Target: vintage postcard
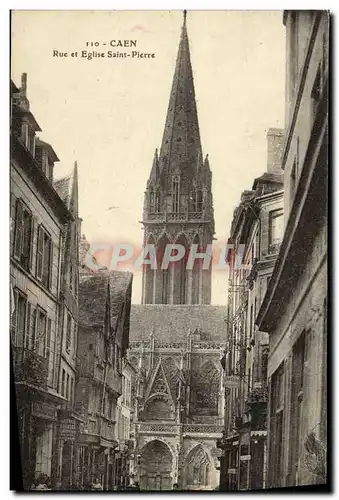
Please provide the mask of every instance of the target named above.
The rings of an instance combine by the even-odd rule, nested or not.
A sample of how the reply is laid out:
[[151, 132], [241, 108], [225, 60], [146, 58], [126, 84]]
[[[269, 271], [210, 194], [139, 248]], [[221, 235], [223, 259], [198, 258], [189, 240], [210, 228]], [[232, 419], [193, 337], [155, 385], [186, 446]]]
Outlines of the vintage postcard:
[[329, 12], [320, 10], [252, 11], [131, 11], [13, 10], [11, 16], [10, 133], [10, 308], [12, 427], [11, 453], [18, 465], [12, 465], [12, 489], [30, 491], [248, 491], [297, 487], [323, 490], [329, 487], [327, 451], [327, 285]]

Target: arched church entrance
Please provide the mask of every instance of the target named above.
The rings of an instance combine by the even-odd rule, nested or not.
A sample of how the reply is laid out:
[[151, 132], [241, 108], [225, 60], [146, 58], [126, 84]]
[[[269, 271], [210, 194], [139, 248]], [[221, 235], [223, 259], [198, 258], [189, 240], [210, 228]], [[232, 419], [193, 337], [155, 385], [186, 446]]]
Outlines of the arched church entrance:
[[184, 462], [182, 477], [182, 485], [183, 489], [208, 489], [210, 482], [210, 476], [211, 466], [209, 458], [206, 452], [202, 446], [198, 445], [188, 454]]
[[140, 486], [141, 490], [155, 491], [164, 490], [172, 490], [172, 479], [171, 475], [172, 467], [172, 454], [168, 446], [160, 440], [155, 440], [146, 444], [143, 448], [141, 453], [140, 468]]

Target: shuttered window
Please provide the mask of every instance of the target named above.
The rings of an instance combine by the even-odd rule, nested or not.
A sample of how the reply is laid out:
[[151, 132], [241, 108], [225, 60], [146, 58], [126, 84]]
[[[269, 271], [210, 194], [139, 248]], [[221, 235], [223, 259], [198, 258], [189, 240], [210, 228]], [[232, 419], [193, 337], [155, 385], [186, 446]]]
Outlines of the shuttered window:
[[39, 355], [44, 356], [45, 356], [46, 352], [47, 324], [47, 317], [46, 313], [42, 310], [38, 308], [37, 311], [37, 334], [36, 339], [37, 351]]
[[26, 208], [22, 201], [18, 199], [16, 203], [16, 218], [15, 227], [14, 250], [14, 254], [15, 258], [19, 260], [20, 264], [27, 270], [31, 267], [31, 260], [33, 237], [33, 221], [31, 212]]
[[67, 312], [65, 316], [66, 320], [66, 351], [69, 352], [70, 352], [71, 347], [72, 333], [72, 318], [70, 314], [68, 313]]
[[27, 299], [25, 295], [18, 290], [14, 290], [15, 309], [13, 313], [12, 320], [12, 340], [13, 344], [17, 347], [24, 347], [26, 328], [26, 319], [27, 303]]
[[45, 342], [45, 356], [48, 360], [50, 356], [51, 340], [51, 335], [52, 323], [51, 318], [48, 318], [47, 321], [46, 344]]
[[31, 316], [31, 312], [32, 306], [30, 302], [27, 302], [26, 319], [26, 326], [24, 338], [24, 347], [28, 350], [31, 346], [31, 337], [32, 333], [31, 324], [32, 319]]
[[38, 229], [37, 256], [37, 263], [36, 274], [37, 278], [41, 280], [46, 287], [51, 288], [52, 280], [52, 275], [53, 247], [51, 238], [41, 225]]

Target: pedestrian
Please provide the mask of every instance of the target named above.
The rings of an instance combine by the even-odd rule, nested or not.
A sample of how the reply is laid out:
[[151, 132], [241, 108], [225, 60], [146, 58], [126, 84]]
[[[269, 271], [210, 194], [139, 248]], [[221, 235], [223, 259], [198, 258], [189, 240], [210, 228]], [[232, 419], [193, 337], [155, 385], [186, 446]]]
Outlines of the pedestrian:
[[33, 491], [38, 491], [51, 490], [51, 488], [49, 486], [50, 480], [49, 482], [49, 477], [45, 474], [40, 474], [37, 479], [35, 483], [35, 488], [34, 486]]
[[92, 486], [92, 490], [97, 491], [103, 491], [103, 487], [100, 482], [99, 478], [97, 477], [94, 482]]

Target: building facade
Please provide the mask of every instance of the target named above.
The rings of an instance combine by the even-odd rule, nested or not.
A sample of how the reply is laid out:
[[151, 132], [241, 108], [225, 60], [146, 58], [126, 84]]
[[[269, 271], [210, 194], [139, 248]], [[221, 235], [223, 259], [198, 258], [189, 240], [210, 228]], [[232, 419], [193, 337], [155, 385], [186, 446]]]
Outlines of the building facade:
[[284, 236], [270, 283], [256, 320], [257, 328], [269, 334], [268, 385], [269, 402], [268, 413], [268, 430], [267, 487], [326, 484], [327, 416], [327, 232], [328, 217], [327, 213], [328, 73], [329, 13], [324, 11], [285, 11], [284, 16], [287, 46], [286, 85], [286, 136], [282, 159], [282, 167], [284, 171]]
[[60, 285], [60, 314], [59, 318], [60, 332], [58, 339], [58, 349], [60, 349], [61, 355], [59, 360], [57, 385], [60, 393], [67, 401], [66, 405], [59, 413], [59, 424], [57, 434], [57, 451], [54, 457], [56, 470], [52, 482], [60, 483], [63, 489], [68, 490], [76, 487], [78, 480], [79, 449], [77, 445], [77, 440], [79, 433], [80, 425], [84, 421], [75, 410], [75, 388], [77, 377], [76, 368], [78, 333], [79, 268], [79, 238], [81, 227], [81, 220], [78, 213], [78, 170], [77, 163], [75, 163], [72, 173], [65, 177], [55, 181], [54, 186], [60, 197], [73, 215], [73, 221], [69, 223], [65, 231], [64, 244], [64, 256], [62, 264], [62, 277]]
[[[225, 426], [223, 437], [217, 444], [222, 449], [220, 487], [222, 491], [260, 489], [265, 488], [265, 469], [267, 454], [267, 373], [268, 335], [256, 328], [254, 322], [262, 301], [273, 270], [283, 233], [283, 177], [281, 167], [281, 152], [284, 138], [282, 129], [269, 129], [267, 136], [267, 171], [253, 182], [252, 190], [243, 192], [240, 205], [235, 209], [229, 241], [234, 245], [234, 253], [228, 257], [230, 266], [228, 296], [228, 334], [225, 355], [222, 360], [225, 376]], [[233, 256], [239, 253], [241, 244], [243, 248], [242, 262], [236, 262]]]
[[[131, 306], [131, 338], [130, 361], [137, 369], [133, 398], [138, 481], [142, 490], [170, 490], [176, 482], [183, 489], [214, 489], [219, 483], [217, 438], [221, 436], [224, 404], [220, 360], [220, 351], [225, 335], [225, 311], [223, 307], [211, 306], [211, 264], [208, 252], [214, 236], [214, 224], [211, 173], [207, 156], [203, 159], [185, 14], [160, 152], [156, 150], [146, 190], [143, 217], [144, 247], [155, 254], [156, 265], [145, 265], [143, 271], [142, 306]], [[207, 252], [207, 259], [197, 258], [192, 266], [188, 265], [190, 257]], [[171, 255], [171, 250], [176, 251], [176, 259], [167, 267], [166, 260]]]
[[79, 288], [79, 330], [77, 358], [76, 410], [86, 422], [81, 425], [78, 439], [79, 447], [79, 488], [90, 488], [94, 481], [98, 479], [104, 490], [113, 490], [116, 481], [115, 474], [115, 450], [118, 445], [116, 424], [117, 402], [122, 393], [122, 363], [125, 356], [129, 340], [129, 325], [132, 279], [132, 274], [114, 271], [99, 271], [97, 274], [81, 276]]
[[[10, 209], [12, 228], [10, 236], [10, 265], [12, 294], [11, 315], [11, 343], [19, 428], [19, 436], [24, 490], [30, 489], [39, 475], [44, 474], [53, 482], [58, 458], [58, 446], [60, 422], [63, 409], [66, 409], [68, 398], [61, 389], [59, 379], [62, 350], [61, 343], [63, 325], [61, 320], [64, 304], [62, 296], [64, 289], [64, 266], [67, 258], [66, 249], [69, 242], [68, 231], [78, 225], [77, 207], [72, 207], [59, 195], [54, 178], [54, 165], [59, 160], [52, 147], [35, 136], [40, 128], [30, 110], [30, 104], [27, 98], [27, 75], [23, 74], [20, 89], [12, 82], [11, 107], [11, 154], [10, 187], [11, 196]], [[70, 363], [69, 370], [74, 382], [74, 364]], [[77, 329], [73, 334], [73, 341], [76, 345]], [[74, 179], [73, 190], [77, 189], [77, 179]]]
[[132, 305], [131, 322], [130, 362], [137, 368], [137, 374], [133, 384], [134, 422], [136, 445], [136, 455], [140, 455], [137, 471], [137, 480], [142, 490], [172, 490], [173, 484], [178, 483], [181, 489], [212, 490], [218, 485], [219, 480], [217, 439], [221, 437], [224, 407], [224, 403], [220, 361], [220, 353], [224, 346], [222, 339], [225, 332], [225, 309], [220, 306], [208, 306]]
[[135, 482], [135, 446], [134, 431], [132, 423], [133, 412], [132, 399], [132, 384], [136, 377], [137, 370], [129, 361], [127, 357], [123, 359], [122, 376], [122, 395], [118, 398], [116, 418], [117, 434], [118, 447], [115, 456], [115, 485], [116, 489], [125, 489], [130, 486], [133, 486]]

